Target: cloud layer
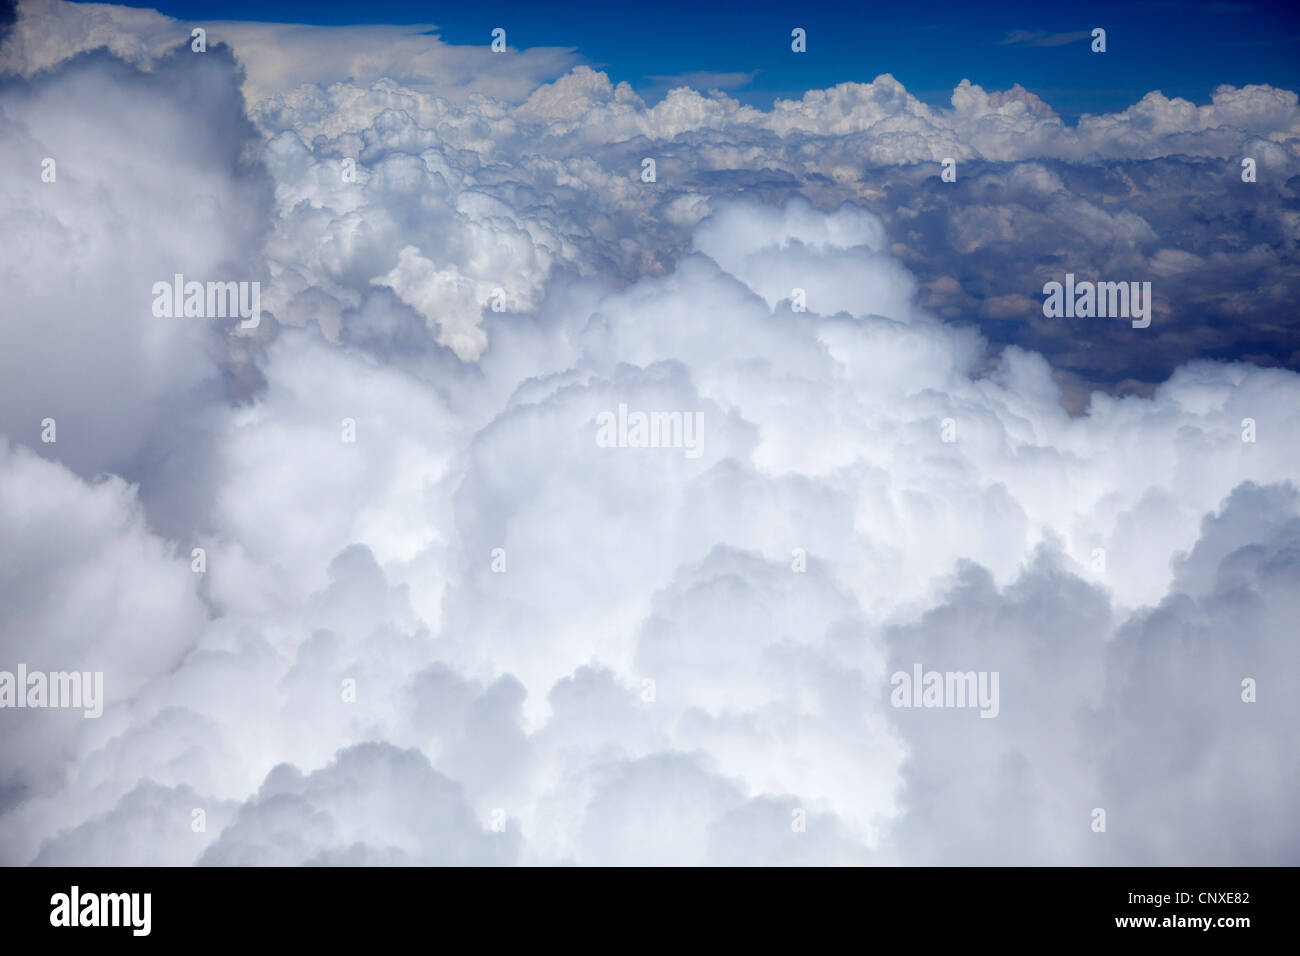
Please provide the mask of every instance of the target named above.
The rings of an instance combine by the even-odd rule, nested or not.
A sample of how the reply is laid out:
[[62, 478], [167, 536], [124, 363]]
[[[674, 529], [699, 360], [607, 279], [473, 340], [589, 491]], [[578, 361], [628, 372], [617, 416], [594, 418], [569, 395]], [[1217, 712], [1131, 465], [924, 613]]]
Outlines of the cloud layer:
[[[100, 720], [55, 710], [0, 711], [0, 860], [6, 863], [324, 864], [1295, 863], [1297, 770], [1289, 731], [1300, 717], [1294, 630], [1300, 568], [1300, 386], [1288, 282], [1296, 260], [1297, 95], [1264, 87], [1222, 88], [1205, 107], [1152, 94], [1126, 112], [1065, 125], [1033, 94], [958, 87], [950, 111], [923, 106], [888, 75], [756, 109], [682, 87], [654, 106], [558, 52], [498, 57], [411, 33], [211, 24], [207, 54], [189, 52], [188, 25], [120, 7], [27, 3], [0, 54], [0, 153], [5, 351], [0, 357], [0, 668], [104, 670], [108, 702]], [[1158, 283], [1153, 326], [1042, 319], [1040, 286], [1066, 271]], [[150, 285], [175, 275], [263, 282], [263, 323], [152, 317]], [[1000, 673], [1000, 713], [891, 707], [891, 675], [912, 668]], [[601, 447], [597, 418], [620, 410], [701, 416], [700, 455], [679, 447]], [[393, 51], [359, 72], [322, 54], [354, 40]], [[1239, 156], [1258, 157], [1259, 182], [1240, 182]], [[941, 158], [958, 159], [958, 183], [938, 180]], [[45, 156], [58, 159], [57, 182], [39, 178]]]

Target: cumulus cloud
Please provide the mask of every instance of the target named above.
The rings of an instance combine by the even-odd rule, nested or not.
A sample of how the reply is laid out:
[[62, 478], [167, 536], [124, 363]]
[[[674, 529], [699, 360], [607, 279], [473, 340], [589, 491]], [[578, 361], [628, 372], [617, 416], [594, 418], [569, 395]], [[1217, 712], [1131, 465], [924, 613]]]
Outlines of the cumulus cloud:
[[[1027, 345], [1050, 358], [1076, 412], [1092, 388], [1146, 393], [1192, 357], [1212, 357], [1300, 369], [1287, 299], [1299, 228], [1294, 211], [1300, 120], [1295, 92], [1262, 85], [1220, 86], [1205, 105], [1153, 91], [1126, 110], [1065, 123], [1046, 101], [1017, 85], [999, 92], [962, 80], [945, 109], [924, 104], [888, 75], [776, 101], [769, 111], [742, 105], [705, 77], [687, 78], [651, 107], [632, 88], [554, 51], [530, 50], [494, 57], [486, 47], [451, 47], [425, 28], [334, 28], [252, 24], [207, 24], [212, 44], [229, 44], [244, 73], [240, 85], [251, 117], [270, 139], [262, 158], [274, 169], [278, 206], [269, 254], [272, 310], [284, 322], [316, 321], [334, 335], [341, 311], [363, 303], [376, 285], [389, 287], [458, 357], [475, 360], [486, 346], [476, 313], [499, 288], [511, 310], [531, 311], [555, 269], [628, 281], [665, 272], [687, 251], [709, 197], [743, 191], [772, 203], [802, 194], [827, 213], [848, 200], [882, 216], [895, 254], [922, 285], [921, 303], [949, 321], [975, 321], [995, 343]], [[185, 45], [191, 24], [109, 6], [36, 0], [22, 6], [13, 37], [0, 48], [0, 68], [25, 76], [100, 45], [147, 69]], [[1122, 273], [1154, 281], [1158, 331], [1142, 350], [1129, 349], [1108, 324], [1065, 325], [1041, 321], [1041, 288], [1068, 272], [1096, 278]], [[1203, 268], [1171, 271], [1177, 252], [1200, 258]], [[958, 183], [940, 183], [939, 162], [958, 161]], [[647, 156], [658, 163], [653, 189], [638, 180]], [[1255, 183], [1240, 181], [1245, 157], [1258, 164]], [[342, 181], [341, 166], [356, 162], [356, 183]], [[450, 299], [442, 315], [432, 304], [441, 295]]]
[[[476, 102], [463, 108], [394, 85], [309, 87], [253, 105], [252, 113], [270, 132], [283, 203], [299, 204], [279, 218], [277, 246], [296, 263], [280, 280], [278, 295], [296, 295], [298, 287], [329, 289], [333, 299], [349, 305], [369, 292], [348, 271], [389, 286], [461, 357], [476, 358], [483, 347], [473, 315], [499, 287], [513, 309], [531, 311], [554, 270], [629, 280], [663, 273], [692, 248], [693, 230], [715, 197], [744, 192], [774, 205], [801, 194], [826, 213], [849, 201], [882, 217], [890, 237], [889, 249], [922, 285], [921, 303], [951, 321], [975, 322], [998, 343], [1024, 343], [1046, 355], [1073, 389], [1076, 411], [1092, 388], [1149, 390], [1198, 355], [1295, 368], [1294, 326], [1285, 305], [1298, 234], [1293, 212], [1300, 112], [1293, 93], [1264, 87], [1220, 88], [1206, 107], [1152, 93], [1131, 109], [1065, 126], [1046, 103], [1021, 88], [991, 93], [963, 80], [946, 111], [921, 104], [889, 76], [779, 101], [767, 112], [681, 86], [650, 108], [627, 86], [581, 66], [537, 90], [519, 105]], [[1154, 281], [1157, 331], [1139, 351], [1108, 324], [1045, 322], [1041, 310], [1041, 287], [1066, 274]], [[340, 188], [340, 165], [355, 160], [359, 187]], [[956, 159], [958, 183], [940, 183], [940, 160]], [[1241, 182], [1241, 158], [1255, 159], [1257, 182]], [[639, 181], [644, 158], [656, 161], [656, 183]], [[447, 297], [443, 318], [438, 318], [428, 296]], [[303, 322], [323, 311], [313, 297]], [[341, 307], [326, 303], [329, 322]]]
[[[1300, 375], [1246, 353], [1192, 360], [1243, 333], [1180, 324], [1167, 297], [1150, 330], [1117, 323], [1096, 334], [1103, 359], [1081, 359], [1080, 333], [1028, 315], [1056, 272], [1177, 281], [1188, 301], [1227, 306], [1252, 281], [1247, 309], [1276, 314], [1297, 239], [1277, 177], [1223, 205], [1213, 225], [1189, 225], [1186, 203], [1231, 176], [1244, 143], [1282, 173], [1296, 164], [1296, 95], [1266, 88], [1221, 89], [1208, 107], [1152, 95], [1127, 112], [1066, 126], [1032, 93], [959, 86], [950, 111], [924, 106], [888, 76], [754, 109], [682, 86], [652, 107], [599, 72], [520, 57], [485, 94], [445, 94], [412, 78], [440, 57], [461, 78], [474, 70], [433, 37], [412, 33], [366, 76], [310, 62], [349, 36], [323, 28], [241, 27], [201, 59], [175, 47], [178, 24], [154, 13], [27, 4], [0, 55], [2, 207], [20, 224], [4, 237], [7, 340], [0, 450], [0, 666], [104, 670], [108, 704], [99, 721], [60, 711], [0, 711], [0, 859], [7, 863], [330, 864], [1295, 863], [1295, 775], [1286, 732], [1295, 722]], [[148, 287], [179, 272], [263, 281], [263, 325], [152, 316]], [[913, 668], [1000, 673], [1000, 712], [892, 707], [890, 675]], [[698, 447], [597, 441], [602, 415], [699, 416]], [[941, 157], [959, 158], [958, 184], [938, 182]], [[41, 156], [59, 156], [58, 182], [40, 182]], [[1254, 345], [1295, 341], [1286, 322]], [[644, 156], [657, 158], [657, 182], [640, 180]], [[58, 441], [40, 440], [45, 416], [58, 419]]]
[[[914, 659], [951, 665], [944, 670], [999, 670], [1002, 708], [996, 720], [970, 720], [958, 711], [892, 711], [909, 747], [905, 811], [893, 835], [904, 858], [931, 863], [1042, 864], [1056, 858], [1095, 864], [1282, 864], [1295, 858], [1295, 834], [1272, 827], [1297, 785], [1294, 762], [1279, 758], [1288, 746], [1279, 738], [1296, 722], [1293, 641], [1287, 621], [1295, 611], [1296, 536], [1300, 531], [1294, 485], [1260, 487], [1245, 482], [1205, 521], [1194, 549], [1175, 560], [1176, 578], [1159, 604], [1118, 620], [1103, 591], [1062, 570], [1059, 559], [1045, 548], [1010, 587], [999, 589], [982, 569], [969, 565], [955, 574], [947, 598], [923, 617], [891, 634], [894, 662], [906, 670]], [[1242, 704], [1243, 680], [1270, 686], [1268, 706]], [[1105, 835], [1078, 825], [1098, 808], [1108, 815]]]
[[437, 773], [418, 750], [398, 750], [387, 744], [370, 743], [343, 750], [329, 766], [305, 776], [291, 765], [274, 768], [258, 791], [198, 862], [205, 865], [465, 865], [509, 863], [520, 841], [517, 831], [496, 836], [480, 827], [452, 781]]
[[514, 101], [527, 95], [542, 80], [554, 78], [577, 62], [572, 50], [560, 48], [513, 49], [512, 69], [503, 72], [490, 51], [488, 35], [480, 47], [451, 46], [440, 40], [435, 24], [355, 26], [344, 30], [299, 24], [175, 20], [154, 10], [95, 3], [69, 3], [62, 0], [22, 0], [0, 56], [0, 71], [30, 74], [87, 51], [103, 47], [124, 60], [147, 69], [178, 47], [190, 49], [192, 29], [203, 28], [209, 45], [226, 44], [239, 50], [246, 94], [251, 102], [308, 84], [354, 80], [362, 85], [386, 79], [457, 101], [485, 95]]

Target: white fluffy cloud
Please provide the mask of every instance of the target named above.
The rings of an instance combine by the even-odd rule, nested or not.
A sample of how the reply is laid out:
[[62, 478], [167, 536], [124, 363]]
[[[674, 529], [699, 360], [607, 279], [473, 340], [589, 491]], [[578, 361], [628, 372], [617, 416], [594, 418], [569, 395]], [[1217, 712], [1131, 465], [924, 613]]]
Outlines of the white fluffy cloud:
[[525, 98], [542, 80], [554, 78], [574, 62], [573, 51], [559, 48], [514, 49], [512, 70], [503, 71], [489, 48], [489, 35], [479, 47], [450, 46], [436, 37], [436, 24], [355, 26], [345, 30], [298, 24], [176, 20], [152, 10], [94, 3], [70, 3], [59, 0], [24, 0], [0, 57], [0, 71], [30, 74], [86, 51], [103, 47], [130, 63], [147, 68], [178, 46], [190, 50], [192, 29], [203, 28], [207, 45], [228, 44], [237, 50], [245, 73], [244, 92], [251, 102], [307, 85], [352, 79], [362, 84], [395, 81], [457, 102], [484, 95], [515, 101]]
[[[1274, 90], [1221, 91], [1210, 108], [1157, 99], [1070, 133], [1031, 94], [958, 89], [951, 112], [921, 106], [890, 78], [813, 93], [764, 113], [682, 89], [652, 108], [582, 67], [547, 85], [523, 69], [493, 98], [439, 99], [385, 64], [359, 86], [301, 72], [330, 31], [294, 33], [292, 63], [271, 64], [251, 26], [233, 55], [264, 66], [242, 88], [261, 132], [242, 122], [233, 59], [167, 57], [157, 16], [36, 4], [0, 63], [54, 70], [0, 90], [2, 207], [22, 224], [5, 238], [6, 334], [28, 350], [6, 366], [0, 473], [0, 668], [104, 669], [109, 704], [99, 722], [56, 711], [0, 711], [0, 859], [7, 863], [579, 863], [1296, 862], [1295, 774], [1286, 749], [1300, 699], [1291, 628], [1300, 578], [1300, 375], [1245, 363], [1190, 362], [1144, 397], [1093, 393], [1085, 415], [1069, 415], [1050, 362], [1027, 348], [992, 349], [976, 330], [937, 319], [902, 257], [910, 238], [861, 206], [641, 184], [638, 163], [649, 138], [701, 143], [717, 169], [821, 170], [835, 182], [836, 156], [791, 161], [804, 130], [841, 145], [863, 134], [891, 163], [945, 155], [1155, 155], [1175, 145], [1217, 156], [1233, 136], [1266, 136], [1294, 157], [1296, 97]], [[156, 319], [148, 311], [150, 282], [208, 269], [266, 281], [264, 327], [251, 335], [206, 320]], [[1000, 671], [1000, 715], [891, 708], [890, 674], [912, 668]], [[1026, 162], [986, 188], [1048, 198], [1102, 242], [1145, 241], [1150, 224], [1071, 201], [1055, 168]], [[701, 416], [700, 450], [600, 446], [596, 420], [620, 408]], [[37, 20], [92, 15], [135, 70], [104, 54], [57, 65], [81, 41], [33, 45]], [[973, 210], [952, 227], [977, 247], [997, 228]], [[59, 412], [59, 441], [39, 442], [44, 407]], [[46, 149], [61, 157], [57, 184], [38, 180]], [[1095, 807], [1110, 813], [1106, 835], [1088, 829]], [[1127, 348], [1143, 349], [1149, 331], [1124, 328]], [[1244, 678], [1259, 681], [1258, 703], [1241, 702]], [[506, 291], [507, 312], [485, 308], [494, 288]], [[195, 546], [207, 549], [206, 574], [189, 568]], [[71, 132], [95, 142], [94, 166]], [[1160, 268], [1188, 267], [1171, 248]]]

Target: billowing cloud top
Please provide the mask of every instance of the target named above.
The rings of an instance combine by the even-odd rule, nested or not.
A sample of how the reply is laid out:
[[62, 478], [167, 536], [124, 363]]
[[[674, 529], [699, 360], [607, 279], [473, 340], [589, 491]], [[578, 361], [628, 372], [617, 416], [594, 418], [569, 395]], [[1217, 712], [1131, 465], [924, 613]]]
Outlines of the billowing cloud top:
[[[888, 75], [750, 109], [720, 93], [678, 88], [653, 107], [560, 49], [495, 54], [451, 46], [421, 30], [208, 23], [206, 52], [190, 49], [190, 25], [145, 10], [33, 0], [0, 46], [0, 277], [5, 293], [0, 391], [0, 670], [103, 672], [103, 715], [48, 707], [0, 708], [0, 861], [11, 864], [786, 863], [1300, 863], [1293, 729], [1300, 712], [1294, 621], [1300, 609], [1300, 357], [1294, 314], [1300, 109], [1293, 91], [1223, 87], [1202, 107], [1154, 92], [1126, 111], [1065, 124], [1033, 93], [959, 86], [948, 109], [926, 107]], [[1041, 287], [1066, 275], [1153, 283], [1153, 324], [1044, 318]], [[259, 283], [261, 320], [159, 313], [154, 284], [185, 281]], [[985, 706], [923, 706], [898, 684], [918, 671], [998, 676]]]

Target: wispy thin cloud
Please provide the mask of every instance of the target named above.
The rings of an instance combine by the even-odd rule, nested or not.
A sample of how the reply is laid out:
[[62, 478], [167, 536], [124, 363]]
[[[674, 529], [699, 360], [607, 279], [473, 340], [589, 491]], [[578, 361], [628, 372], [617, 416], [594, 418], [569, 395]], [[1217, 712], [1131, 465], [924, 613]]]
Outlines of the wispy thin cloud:
[[1089, 31], [1081, 31], [1054, 33], [1038, 30], [1013, 30], [1001, 41], [1001, 45], [1017, 45], [1035, 47], [1053, 47], [1071, 43], [1090, 37]]
[[760, 71], [747, 72], [693, 71], [671, 75], [653, 75], [646, 77], [656, 84], [673, 87], [687, 86], [699, 90], [718, 89], [722, 90], [739, 89], [751, 83]]

